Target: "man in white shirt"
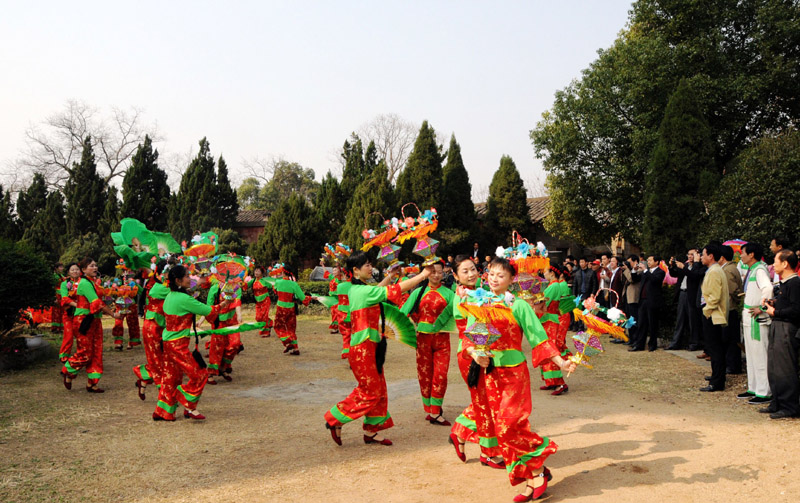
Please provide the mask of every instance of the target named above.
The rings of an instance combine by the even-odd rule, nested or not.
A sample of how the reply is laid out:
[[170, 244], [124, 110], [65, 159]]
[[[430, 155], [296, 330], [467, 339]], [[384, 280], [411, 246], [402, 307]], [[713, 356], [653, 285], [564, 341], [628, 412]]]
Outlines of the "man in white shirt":
[[743, 337], [745, 346], [748, 383], [748, 390], [736, 396], [743, 399], [748, 399], [751, 404], [765, 403], [771, 401], [771, 393], [768, 380], [767, 369], [768, 334], [771, 318], [759, 310], [764, 300], [773, 299], [773, 290], [767, 266], [763, 261], [763, 247], [756, 243], [748, 243], [742, 246], [740, 257], [745, 269], [745, 275], [743, 283], [744, 297], [744, 302], [742, 314], [743, 330]]

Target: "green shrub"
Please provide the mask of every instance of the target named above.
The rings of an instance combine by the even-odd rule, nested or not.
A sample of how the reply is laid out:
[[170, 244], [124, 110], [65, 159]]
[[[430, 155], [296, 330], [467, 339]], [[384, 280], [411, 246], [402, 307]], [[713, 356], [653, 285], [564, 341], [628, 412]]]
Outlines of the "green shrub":
[[309, 295], [318, 296], [325, 296], [329, 295], [329, 282], [326, 281], [324, 282], [299, 281], [298, 284], [305, 294]]
[[0, 331], [11, 329], [19, 319], [21, 311], [29, 307], [35, 308], [53, 304], [55, 297], [53, 279], [51, 271], [44, 259], [31, 248], [23, 243], [17, 243], [4, 239], [0, 239], [0, 268], [3, 272], [3, 280], [0, 284]]

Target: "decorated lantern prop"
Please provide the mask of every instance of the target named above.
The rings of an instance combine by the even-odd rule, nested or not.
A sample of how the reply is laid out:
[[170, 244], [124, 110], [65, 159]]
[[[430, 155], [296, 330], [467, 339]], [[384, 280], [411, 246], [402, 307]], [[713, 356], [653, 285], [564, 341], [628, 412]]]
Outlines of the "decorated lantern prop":
[[467, 326], [464, 335], [475, 344], [475, 352], [477, 356], [492, 356], [489, 348], [501, 335], [492, 322], [503, 319], [511, 321], [513, 317], [511, 310], [504, 302], [500, 301], [485, 290], [479, 288], [468, 293], [465, 301], [458, 305], [458, 309], [466, 316], [472, 316], [475, 320], [471, 325]]
[[[422, 266], [429, 266], [441, 261], [441, 259], [435, 255], [439, 245], [438, 241], [428, 236], [438, 228], [438, 216], [435, 208], [428, 209], [424, 213], [420, 211], [414, 202], [407, 203], [401, 207], [401, 213], [403, 220], [399, 225], [403, 229], [394, 240], [402, 244], [409, 239], [413, 238], [417, 239], [412, 251], [415, 254], [423, 258]], [[418, 217], [415, 219], [409, 216], [405, 216], [404, 209], [412, 204], [418, 213]]]
[[351, 249], [343, 243], [338, 242], [332, 245], [333, 244], [325, 243], [324, 250], [323, 259], [327, 258], [330, 259], [339, 265], [343, 265], [346, 260], [351, 254]]
[[508, 248], [499, 247], [496, 253], [500, 257], [507, 258], [513, 264], [517, 271], [511, 290], [514, 295], [526, 301], [538, 302], [544, 299], [544, 291], [548, 282], [539, 276], [550, 264], [546, 247], [540, 242], [533, 246], [515, 230], [512, 233], [512, 247]]
[[[584, 310], [577, 308], [573, 311], [577, 320], [581, 321], [585, 324], [589, 334], [598, 336], [607, 334], [614, 338], [628, 342], [628, 338], [625, 331], [635, 325], [635, 320], [632, 316], [628, 318], [623, 311], [617, 308], [619, 299], [615, 291], [607, 288], [598, 291], [607, 291], [614, 294], [615, 298], [614, 308], [604, 308], [597, 303], [594, 295], [590, 296], [582, 302]], [[596, 315], [601, 312], [605, 313], [608, 320], [604, 320]], [[579, 296], [575, 302], [581, 306], [581, 300]]]
[[139, 288], [133, 280], [127, 280], [118, 278], [108, 279], [103, 282], [103, 286], [99, 288], [103, 302], [108, 305], [115, 305], [119, 308], [122, 315], [128, 314], [130, 307], [135, 303]]
[[572, 337], [577, 352], [568, 359], [577, 364], [590, 369], [594, 367], [589, 363], [590, 358], [605, 351], [598, 336], [585, 332], [579, 332]]
[[[391, 243], [400, 230], [400, 223], [396, 217], [389, 219], [385, 219], [382, 214], [375, 212], [368, 214], [365, 220], [365, 229], [361, 232], [366, 242], [362, 247], [362, 251], [366, 251], [375, 246], [380, 248], [377, 259], [388, 264], [389, 268], [395, 267], [403, 264], [397, 257], [400, 247]], [[368, 228], [368, 218], [373, 215], [377, 215], [381, 217], [382, 223], [378, 231]]]

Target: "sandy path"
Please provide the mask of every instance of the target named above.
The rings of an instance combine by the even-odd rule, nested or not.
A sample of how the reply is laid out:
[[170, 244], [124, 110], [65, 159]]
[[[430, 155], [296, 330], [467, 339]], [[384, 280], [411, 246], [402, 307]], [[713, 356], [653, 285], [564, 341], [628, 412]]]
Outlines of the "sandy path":
[[[478, 447], [467, 445], [468, 463], [460, 463], [447, 441], [449, 430], [425, 422], [416, 382], [413, 350], [390, 341], [386, 369], [394, 427], [386, 433], [396, 444], [391, 447], [363, 445], [359, 424], [345, 426], [343, 447], [336, 447], [323, 427], [322, 413], [352, 390], [354, 380], [345, 362], [338, 358], [340, 339], [327, 333], [325, 320], [304, 318], [299, 325], [301, 357], [284, 356], [277, 338], [261, 339], [254, 332], [244, 335], [245, 351], [235, 360], [234, 382], [207, 387], [199, 408], [210, 418], [204, 422], [154, 423], [150, 418], [155, 402], [155, 389], [150, 389], [145, 403], [137, 399], [131, 367], [143, 360], [143, 351], [106, 352], [105, 395], [91, 395], [83, 392], [83, 376], [68, 393], [60, 384], [55, 363], [0, 377], [0, 501], [267, 502], [277, 501], [390, 502], [510, 501], [515, 493], [503, 471], [482, 467], [477, 461]], [[755, 501], [796, 501], [800, 493], [797, 466], [800, 459], [800, 423], [794, 420], [772, 421], [735, 396], [744, 384], [741, 377], [725, 393], [703, 394], [696, 391], [706, 370], [695, 362], [666, 353], [626, 353], [623, 346], [609, 345], [607, 352], [595, 358], [595, 370], [580, 369], [570, 379], [571, 392], [558, 398], [538, 390], [539, 376], [534, 374], [534, 429], [558, 443], [561, 450], [547, 461], [555, 476], [546, 495], [549, 501], [686, 501], [725, 502], [748, 497]], [[453, 361], [444, 414], [452, 421], [466, 404], [469, 396]]]

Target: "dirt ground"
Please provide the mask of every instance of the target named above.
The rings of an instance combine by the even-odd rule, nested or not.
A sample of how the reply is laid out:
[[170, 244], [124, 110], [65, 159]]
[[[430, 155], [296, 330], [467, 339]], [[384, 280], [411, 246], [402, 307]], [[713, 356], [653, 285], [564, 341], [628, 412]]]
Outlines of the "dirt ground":
[[[468, 463], [459, 462], [447, 440], [450, 429], [427, 424], [419, 398], [413, 349], [390, 341], [386, 369], [394, 427], [385, 433], [396, 445], [389, 447], [363, 445], [360, 424], [348, 424], [343, 431], [344, 446], [335, 446], [324, 426], [323, 413], [353, 389], [354, 380], [345, 361], [339, 358], [341, 337], [328, 334], [326, 319], [303, 316], [298, 325], [301, 356], [286, 356], [277, 337], [262, 339], [253, 331], [242, 336], [246, 348], [234, 362], [234, 381], [206, 387], [199, 406], [207, 421], [152, 422], [156, 391], [149, 387], [146, 402], [137, 398], [131, 366], [145, 362], [143, 349], [113, 352], [106, 329], [104, 395], [86, 394], [84, 373], [69, 392], [62, 387], [57, 361], [0, 376], [0, 502], [301, 502], [508, 502], [518, 491], [510, 486], [505, 472], [480, 465], [476, 445], [467, 445]], [[664, 351], [628, 353], [622, 345], [607, 344], [607, 352], [594, 358], [595, 370], [580, 369], [569, 378], [570, 392], [557, 398], [539, 390], [539, 374], [532, 373], [534, 430], [555, 440], [560, 450], [547, 460], [554, 476], [545, 497], [549, 501], [675, 502], [796, 501], [800, 493], [800, 421], [769, 419], [735, 395], [744, 389], [744, 376], [735, 376], [724, 393], [698, 393], [708, 369], [694, 358], [682, 358]], [[470, 399], [452, 358], [444, 416], [453, 421]]]

